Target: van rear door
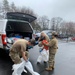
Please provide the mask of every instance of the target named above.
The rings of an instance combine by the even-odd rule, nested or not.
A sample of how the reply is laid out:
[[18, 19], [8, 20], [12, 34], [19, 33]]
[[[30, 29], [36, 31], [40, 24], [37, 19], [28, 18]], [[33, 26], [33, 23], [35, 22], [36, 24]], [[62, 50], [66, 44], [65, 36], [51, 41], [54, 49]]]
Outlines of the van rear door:
[[25, 37], [29, 37], [31, 40], [32, 37], [33, 29], [31, 25], [30, 24], [30, 23], [24, 21], [14, 20], [8, 20], [6, 27], [6, 32], [7, 36], [12, 33], [16, 34], [17, 33], [21, 34]]
[[15, 12], [9, 12], [7, 13], [5, 18], [8, 19], [13, 19], [26, 21], [30, 23], [34, 21], [36, 18], [37, 17], [31, 16], [33, 15], [23, 13]]

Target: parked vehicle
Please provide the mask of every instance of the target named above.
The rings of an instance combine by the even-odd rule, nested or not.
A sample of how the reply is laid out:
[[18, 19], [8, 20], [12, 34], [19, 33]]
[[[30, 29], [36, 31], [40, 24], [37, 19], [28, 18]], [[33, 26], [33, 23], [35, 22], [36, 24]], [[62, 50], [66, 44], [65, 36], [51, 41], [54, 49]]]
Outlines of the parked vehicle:
[[36, 19], [37, 18], [28, 14], [21, 13], [15, 12], [8, 12], [7, 14], [6, 12], [5, 18], [0, 20], [0, 48], [1, 48], [7, 51], [8, 49], [8, 52], [12, 44], [10, 44], [11, 42], [11, 40], [15, 40], [20, 38], [24, 38], [30, 40], [28, 39], [32, 39], [33, 31], [33, 29], [30, 23]]
[[75, 41], [75, 37], [70, 38], [74, 41]]
[[67, 38], [69, 37], [66, 35], [61, 34], [57, 36], [59, 37], [58, 38], [62, 39]]

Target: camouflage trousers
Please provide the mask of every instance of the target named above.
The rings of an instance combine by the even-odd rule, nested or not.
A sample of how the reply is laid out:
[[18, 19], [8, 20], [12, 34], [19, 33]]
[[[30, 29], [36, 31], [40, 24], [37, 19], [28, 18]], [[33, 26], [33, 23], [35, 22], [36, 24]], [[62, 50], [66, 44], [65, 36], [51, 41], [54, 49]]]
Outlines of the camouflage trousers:
[[51, 67], [54, 66], [55, 61], [55, 57], [56, 51], [55, 52], [49, 53], [49, 63], [48, 61], [49, 65], [47, 66]]
[[[9, 55], [11, 59], [14, 63], [15, 64], [20, 64], [22, 62], [21, 59], [21, 58], [19, 54], [14, 52], [10, 52]], [[29, 56], [27, 51], [25, 51], [25, 55], [27, 58], [27, 60]]]

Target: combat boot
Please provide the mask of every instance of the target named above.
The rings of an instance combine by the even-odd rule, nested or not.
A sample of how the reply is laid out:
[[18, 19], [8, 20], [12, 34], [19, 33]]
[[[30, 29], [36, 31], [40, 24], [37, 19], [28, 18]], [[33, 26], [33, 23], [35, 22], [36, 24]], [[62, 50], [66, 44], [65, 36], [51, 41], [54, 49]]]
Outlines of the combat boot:
[[53, 64], [52, 68], [54, 69], [55, 67], [54, 66], [55, 62], [53, 62]]
[[46, 67], [46, 71], [52, 71], [52, 67], [48, 67], [47, 69]]
[[54, 69], [55, 68], [53, 64], [52, 69]]

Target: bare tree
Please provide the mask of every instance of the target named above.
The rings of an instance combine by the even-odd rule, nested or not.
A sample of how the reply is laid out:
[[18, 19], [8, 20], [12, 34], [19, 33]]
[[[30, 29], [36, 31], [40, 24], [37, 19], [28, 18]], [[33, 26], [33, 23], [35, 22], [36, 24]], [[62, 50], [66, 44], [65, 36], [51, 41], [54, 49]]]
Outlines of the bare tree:
[[63, 21], [61, 24], [60, 31], [59, 30], [60, 34], [66, 34], [66, 25], [65, 24], [67, 23]]
[[[3, 12], [9, 12], [7, 11], [14, 12], [19, 12], [29, 14], [33, 16], [36, 16], [37, 18], [37, 14], [35, 14], [35, 13], [31, 8], [23, 7], [19, 7], [15, 6], [14, 2], [12, 2], [9, 6], [9, 4], [8, 0], [3, 0], [3, 3], [2, 8]], [[37, 20], [33, 22], [32, 23], [32, 27], [37, 30], [40, 30], [41, 28], [38, 23]], [[1, 6], [0, 8], [1, 10]]]
[[66, 23], [67, 31], [68, 36], [69, 35], [73, 35], [75, 30], [74, 31], [75, 26], [74, 28], [75, 24], [75, 23], [71, 22], [67, 22], [69, 23]]
[[36, 16], [35, 12], [30, 8], [24, 7], [16, 7], [15, 11], [13, 12], [20, 12], [28, 14], [35, 16]]
[[51, 29], [54, 30], [55, 30], [55, 18], [52, 18], [51, 21]]
[[31, 23], [34, 30], [39, 31], [37, 30], [41, 31], [41, 28], [38, 22], [36, 21], [38, 20], [35, 21]]
[[38, 17], [38, 22], [42, 29], [43, 30], [50, 28], [49, 27], [49, 20], [47, 16], [43, 16], [39, 18]]
[[51, 29], [55, 31], [59, 32], [60, 26], [60, 25], [63, 20], [61, 17], [55, 17], [51, 19]]
[[3, 0], [3, 11], [6, 12], [10, 11], [10, 9], [8, 0]]
[[61, 30], [61, 34], [68, 35], [66, 36], [71, 36], [75, 34], [75, 23], [71, 22], [66, 22], [62, 23], [62, 24], [60, 32]]
[[10, 11], [12, 12], [16, 12], [16, 7], [13, 1], [10, 5]]

